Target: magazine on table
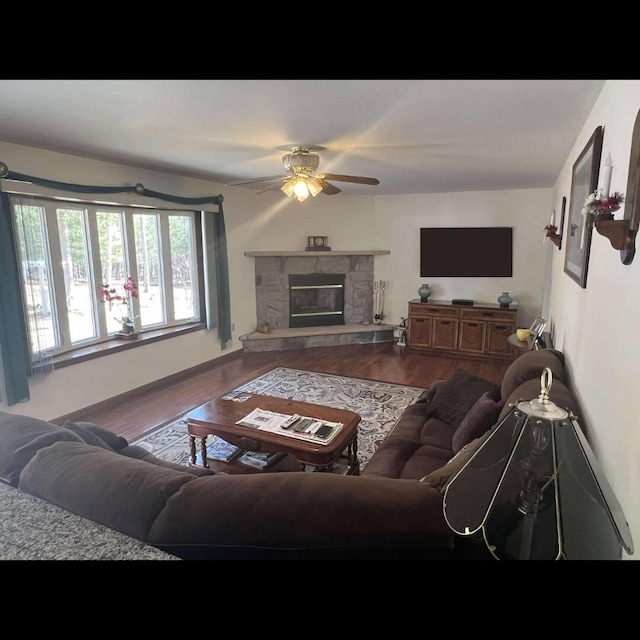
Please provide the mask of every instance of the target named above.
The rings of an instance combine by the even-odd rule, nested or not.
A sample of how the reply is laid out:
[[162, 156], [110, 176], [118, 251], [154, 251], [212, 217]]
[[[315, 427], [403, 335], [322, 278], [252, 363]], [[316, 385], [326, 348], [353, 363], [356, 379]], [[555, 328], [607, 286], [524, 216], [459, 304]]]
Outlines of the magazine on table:
[[253, 397], [253, 394], [248, 392], [244, 391], [235, 390], [228, 393], [220, 399], [226, 400], [230, 400], [238, 402], [243, 402]]
[[246, 451], [226, 441], [218, 436], [214, 436], [214, 440], [209, 444], [207, 446], [207, 458], [209, 459], [227, 462], [231, 461]]
[[259, 469], [265, 469], [273, 464], [285, 456], [285, 452], [274, 452], [270, 453], [260, 452], [248, 451], [238, 458], [238, 462]]
[[256, 408], [244, 417], [236, 422], [236, 424], [268, 431], [276, 434], [299, 439], [319, 444], [328, 444], [339, 432], [344, 424], [339, 422], [332, 422], [297, 414], [289, 415]]

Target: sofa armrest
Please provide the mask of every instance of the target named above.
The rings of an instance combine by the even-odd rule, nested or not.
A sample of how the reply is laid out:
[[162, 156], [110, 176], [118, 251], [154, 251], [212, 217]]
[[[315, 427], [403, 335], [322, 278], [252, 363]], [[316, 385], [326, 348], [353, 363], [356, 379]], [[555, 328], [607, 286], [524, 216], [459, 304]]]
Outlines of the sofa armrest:
[[197, 476], [155, 465], [81, 442], [58, 442], [37, 452], [20, 474], [19, 487], [25, 491], [75, 513], [145, 542], [152, 523], [164, 507], [168, 497], [178, 491], [183, 484], [197, 480]]

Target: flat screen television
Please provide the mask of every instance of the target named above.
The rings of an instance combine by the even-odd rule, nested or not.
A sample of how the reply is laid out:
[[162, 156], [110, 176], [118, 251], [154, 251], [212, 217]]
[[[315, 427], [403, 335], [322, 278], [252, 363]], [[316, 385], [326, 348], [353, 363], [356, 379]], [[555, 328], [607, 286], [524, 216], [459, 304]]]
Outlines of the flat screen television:
[[513, 277], [513, 227], [430, 227], [420, 229], [420, 277]]

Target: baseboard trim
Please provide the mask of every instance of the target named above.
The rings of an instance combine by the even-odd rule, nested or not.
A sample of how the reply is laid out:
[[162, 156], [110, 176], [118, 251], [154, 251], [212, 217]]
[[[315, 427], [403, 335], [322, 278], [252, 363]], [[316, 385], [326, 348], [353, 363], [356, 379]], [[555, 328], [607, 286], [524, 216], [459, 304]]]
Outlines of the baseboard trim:
[[53, 424], [62, 425], [67, 421], [82, 420], [82, 416], [90, 412], [110, 409], [114, 406], [120, 405], [130, 398], [151, 391], [174, 384], [184, 379], [198, 374], [208, 370], [213, 366], [228, 362], [243, 356], [243, 350], [239, 349], [229, 353], [218, 357], [208, 361], [133, 389], [118, 395], [88, 406], [78, 410], [50, 420]]

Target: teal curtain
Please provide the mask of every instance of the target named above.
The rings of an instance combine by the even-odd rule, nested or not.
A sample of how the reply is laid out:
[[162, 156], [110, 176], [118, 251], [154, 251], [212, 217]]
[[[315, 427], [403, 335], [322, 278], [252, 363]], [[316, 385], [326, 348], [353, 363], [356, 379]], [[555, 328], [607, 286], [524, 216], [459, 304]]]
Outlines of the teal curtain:
[[[204, 211], [202, 224], [205, 261], [205, 296], [207, 309], [211, 309], [211, 313], [207, 313], [207, 329], [217, 327], [223, 350], [227, 341], [231, 339], [230, 298], [225, 224], [223, 215], [214, 214]], [[222, 204], [218, 210], [222, 213]]]
[[7, 193], [0, 193], [0, 353], [3, 364], [6, 396], [4, 399], [9, 406], [29, 399], [28, 377], [31, 375], [30, 354], [18, 268], [17, 252], [14, 240], [12, 218]]
[[[133, 193], [191, 207], [206, 204], [218, 204], [218, 212], [203, 212], [205, 227], [210, 231], [203, 236], [205, 259], [207, 265], [205, 306], [207, 328], [216, 328], [223, 350], [231, 338], [230, 300], [227, 244], [222, 204], [224, 196], [218, 195], [190, 198], [166, 194], [146, 189], [143, 185], [113, 187], [72, 184], [49, 180], [9, 171], [7, 165], [0, 162], [0, 178], [26, 182], [74, 193], [108, 194], [123, 193]], [[0, 192], [0, 355], [4, 371], [7, 404], [11, 405], [29, 400], [28, 378], [31, 374], [30, 353], [19, 275], [11, 212], [7, 193]]]

